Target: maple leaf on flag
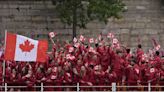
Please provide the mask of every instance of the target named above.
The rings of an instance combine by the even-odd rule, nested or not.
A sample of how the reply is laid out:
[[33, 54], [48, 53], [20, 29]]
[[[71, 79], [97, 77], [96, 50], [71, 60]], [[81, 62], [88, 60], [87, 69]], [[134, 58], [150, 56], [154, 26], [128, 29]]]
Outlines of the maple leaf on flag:
[[19, 47], [22, 51], [23, 52], [30, 52], [34, 47], [34, 45], [29, 42], [31, 41], [27, 40], [25, 41], [23, 42], [25, 43], [20, 44]]
[[94, 39], [92, 38], [90, 38], [89, 41], [89, 43], [94, 43]]

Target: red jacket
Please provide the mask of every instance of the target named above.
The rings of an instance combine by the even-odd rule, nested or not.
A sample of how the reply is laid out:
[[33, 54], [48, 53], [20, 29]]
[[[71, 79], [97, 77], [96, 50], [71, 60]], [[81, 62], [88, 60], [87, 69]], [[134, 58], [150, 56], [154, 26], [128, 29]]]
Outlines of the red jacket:
[[159, 79], [160, 75], [158, 70], [155, 68], [149, 68], [145, 69], [145, 76], [146, 78], [144, 79], [147, 79], [147, 82], [150, 82], [154, 84], [155, 83], [157, 83], [157, 79]]
[[128, 67], [125, 72], [127, 82], [130, 83], [137, 83], [138, 80], [139, 82], [140, 78], [140, 70], [137, 65], [133, 65], [135, 66]]

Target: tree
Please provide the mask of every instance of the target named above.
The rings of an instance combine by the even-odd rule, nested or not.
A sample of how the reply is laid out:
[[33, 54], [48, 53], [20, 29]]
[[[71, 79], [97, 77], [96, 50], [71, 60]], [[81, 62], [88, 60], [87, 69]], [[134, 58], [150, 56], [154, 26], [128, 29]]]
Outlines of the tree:
[[52, 0], [52, 1], [56, 8], [55, 9], [56, 12], [58, 17], [59, 17], [64, 24], [68, 24], [68, 25], [72, 26], [73, 32], [73, 38], [76, 37], [76, 31], [77, 27], [82, 28], [86, 28], [86, 24], [91, 21], [96, 20], [98, 20], [107, 23], [108, 18], [113, 17], [118, 18], [120, 17], [120, 13], [123, 11], [124, 7], [124, 5], [121, 0]]

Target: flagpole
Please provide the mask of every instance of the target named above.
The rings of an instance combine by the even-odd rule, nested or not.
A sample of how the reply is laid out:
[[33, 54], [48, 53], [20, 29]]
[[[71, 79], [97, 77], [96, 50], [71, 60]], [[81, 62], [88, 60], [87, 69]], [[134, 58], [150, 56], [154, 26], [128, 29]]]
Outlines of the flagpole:
[[[5, 86], [5, 58], [4, 56], [3, 65], [3, 83]], [[5, 53], [6, 46], [6, 42], [7, 30], [5, 30], [5, 42], [4, 47], [4, 51]]]
[[54, 40], [50, 37], [50, 39], [53, 44], [54, 46], [55, 44]]

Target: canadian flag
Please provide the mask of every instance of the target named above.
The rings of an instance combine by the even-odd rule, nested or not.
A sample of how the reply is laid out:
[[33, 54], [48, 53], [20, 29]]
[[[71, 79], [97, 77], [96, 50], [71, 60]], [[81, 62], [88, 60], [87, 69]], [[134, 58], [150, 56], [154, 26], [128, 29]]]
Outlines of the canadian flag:
[[80, 43], [76, 43], [75, 42], [74, 47], [79, 48], [80, 47]]
[[73, 47], [69, 47], [69, 51], [70, 53], [74, 51], [74, 48]]
[[74, 44], [75, 43], [78, 41], [76, 37], [73, 39]]
[[47, 58], [46, 54], [48, 47], [48, 42], [44, 40], [34, 40], [30, 38], [23, 36], [19, 35], [6, 32], [5, 45], [5, 60], [23, 61], [30, 62], [45, 62], [46, 60], [46, 56]]
[[159, 45], [158, 45], [154, 48], [157, 50], [159, 50], [161, 46]]
[[114, 38], [114, 35], [112, 33], [108, 33], [107, 38]]
[[55, 32], [50, 32], [49, 35], [52, 39], [53, 38], [58, 34]]
[[94, 39], [92, 38], [90, 38], [89, 41], [89, 43], [94, 43]]
[[117, 44], [118, 43], [118, 39], [114, 38], [113, 40], [113, 44]]
[[85, 37], [82, 35], [81, 34], [79, 39], [82, 43], [83, 42], [85, 41]]

